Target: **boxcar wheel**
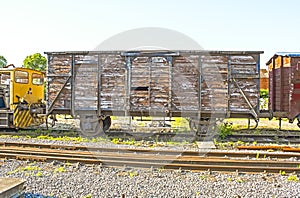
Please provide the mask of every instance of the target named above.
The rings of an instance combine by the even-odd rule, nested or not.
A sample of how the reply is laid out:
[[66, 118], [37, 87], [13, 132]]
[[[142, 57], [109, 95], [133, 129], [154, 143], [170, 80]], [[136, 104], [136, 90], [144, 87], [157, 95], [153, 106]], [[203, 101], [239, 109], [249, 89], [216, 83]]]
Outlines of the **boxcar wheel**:
[[110, 128], [111, 124], [111, 120], [110, 116], [107, 116], [103, 121], [103, 131], [105, 132]]
[[195, 123], [197, 122], [191, 119], [190, 121], [189, 119], [189, 126], [191, 131], [193, 132], [197, 132], [199, 127], [197, 123]]
[[80, 115], [80, 128], [82, 133], [86, 136], [96, 136], [100, 135], [104, 132], [103, 129], [103, 121], [100, 119], [95, 115]]
[[201, 118], [199, 122], [197, 119], [195, 119], [191, 118], [189, 121], [189, 126], [191, 131], [194, 132], [198, 133], [201, 132], [205, 132], [210, 123], [210, 118]]
[[214, 118], [202, 117], [204, 118], [200, 118], [199, 122], [196, 118], [191, 118], [189, 121], [190, 130], [195, 133], [198, 137], [203, 139], [204, 138], [209, 138], [212, 136], [214, 136], [214, 132], [216, 128], [216, 124], [217, 120], [218, 119]]

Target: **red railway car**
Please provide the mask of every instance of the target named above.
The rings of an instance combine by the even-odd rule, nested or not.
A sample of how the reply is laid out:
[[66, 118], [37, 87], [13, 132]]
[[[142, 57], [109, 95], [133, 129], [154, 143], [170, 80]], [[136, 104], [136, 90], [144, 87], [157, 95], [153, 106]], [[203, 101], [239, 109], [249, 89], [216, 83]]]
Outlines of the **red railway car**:
[[298, 120], [298, 125], [300, 128], [300, 53], [285, 53], [276, 53], [267, 63], [269, 70], [269, 109], [273, 116], [279, 118], [288, 118], [291, 123], [296, 119]]

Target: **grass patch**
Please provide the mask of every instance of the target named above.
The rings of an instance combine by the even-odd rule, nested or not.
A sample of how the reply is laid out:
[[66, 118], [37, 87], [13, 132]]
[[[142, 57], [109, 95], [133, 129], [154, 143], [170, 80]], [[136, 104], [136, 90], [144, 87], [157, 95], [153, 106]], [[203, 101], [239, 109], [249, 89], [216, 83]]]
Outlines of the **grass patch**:
[[20, 169], [22, 171], [39, 171], [42, 169], [36, 166], [33, 166], [29, 165]]
[[132, 171], [130, 172], [129, 173], [129, 177], [133, 178], [132, 177], [138, 176], [138, 173], [136, 171]]
[[43, 176], [41, 172], [40, 171], [36, 173], [37, 178], [38, 177], [42, 177]]
[[283, 176], [287, 173], [284, 171], [280, 170], [279, 173], [279, 174]]
[[66, 169], [63, 167], [59, 167], [54, 170], [55, 173], [59, 173], [66, 172]]
[[298, 175], [291, 175], [289, 176], [288, 176], [287, 180], [290, 181], [294, 182], [298, 182], [299, 180], [297, 176]]
[[57, 141], [71, 141], [80, 143], [81, 142], [87, 142], [91, 141], [87, 138], [79, 137], [75, 137], [63, 136], [55, 137], [47, 135], [43, 135], [36, 137], [36, 139], [50, 140]]
[[217, 148], [220, 149], [233, 149], [237, 148], [237, 146], [245, 145], [249, 145], [251, 143], [242, 142], [244, 141], [230, 142], [232, 141], [226, 142], [219, 142], [215, 139], [214, 138], [214, 143]]
[[228, 136], [232, 134], [232, 125], [227, 123], [225, 123], [223, 124], [218, 126], [217, 130], [219, 135], [219, 138], [222, 140], [226, 138]]

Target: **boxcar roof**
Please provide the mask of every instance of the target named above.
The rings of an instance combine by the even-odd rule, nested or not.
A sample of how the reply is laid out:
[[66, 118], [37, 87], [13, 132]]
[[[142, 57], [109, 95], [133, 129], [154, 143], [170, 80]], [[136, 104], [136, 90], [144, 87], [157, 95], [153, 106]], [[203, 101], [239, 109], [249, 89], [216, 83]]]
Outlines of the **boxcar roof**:
[[278, 57], [278, 56], [293, 57], [300, 57], [300, 52], [278, 52], [274, 54], [272, 58], [270, 58], [270, 60], [265, 64], [269, 65], [273, 59]]
[[121, 53], [122, 55], [133, 54], [131, 53], [138, 54], [157, 54], [161, 53], [176, 54], [183, 54], [187, 53], [192, 54], [201, 54], [220, 55], [242, 55], [261, 54], [265, 52], [263, 51], [225, 51], [197, 50], [169, 50], [171, 51], [165, 50], [166, 51], [158, 50], [149, 50], [145, 51], [141, 50], [142, 51], [69, 51], [49, 52], [44, 52], [45, 54], [50, 55], [83, 55], [92, 54], [90, 55], [97, 54], [110, 54]]

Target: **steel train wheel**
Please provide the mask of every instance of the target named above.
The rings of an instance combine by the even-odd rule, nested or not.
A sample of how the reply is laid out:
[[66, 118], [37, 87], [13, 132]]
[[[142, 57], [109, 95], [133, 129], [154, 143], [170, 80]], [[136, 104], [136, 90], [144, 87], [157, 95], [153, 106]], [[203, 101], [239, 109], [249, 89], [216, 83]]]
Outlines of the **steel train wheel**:
[[80, 115], [80, 128], [83, 134], [87, 136], [97, 136], [102, 135], [110, 128], [111, 124], [111, 120], [110, 116], [105, 117], [105, 119], [104, 120], [95, 115]]
[[189, 119], [189, 126], [191, 131], [193, 132], [197, 132], [198, 130], [198, 124], [196, 123], [197, 122], [191, 119], [190, 121]]
[[210, 122], [210, 118], [201, 118], [199, 122], [197, 119], [193, 118], [192, 117], [189, 121], [189, 126], [191, 131], [195, 133], [197, 136], [201, 137], [205, 137], [208, 131]]
[[98, 136], [102, 134], [103, 132], [103, 122], [102, 120], [97, 117], [99, 116], [93, 115], [80, 115], [80, 128], [83, 135], [88, 136]]
[[111, 118], [112, 117], [108, 116], [103, 120], [103, 132], [105, 132], [110, 128], [111, 124]]

